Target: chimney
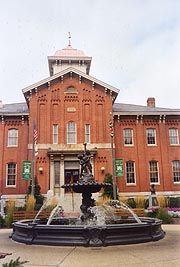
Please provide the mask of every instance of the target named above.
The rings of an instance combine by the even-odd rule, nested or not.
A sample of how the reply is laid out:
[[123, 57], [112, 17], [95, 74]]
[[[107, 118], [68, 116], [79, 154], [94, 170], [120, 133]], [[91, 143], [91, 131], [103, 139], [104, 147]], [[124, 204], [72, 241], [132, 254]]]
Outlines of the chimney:
[[153, 97], [149, 97], [147, 100], [147, 106], [150, 107], [155, 107], [155, 98]]

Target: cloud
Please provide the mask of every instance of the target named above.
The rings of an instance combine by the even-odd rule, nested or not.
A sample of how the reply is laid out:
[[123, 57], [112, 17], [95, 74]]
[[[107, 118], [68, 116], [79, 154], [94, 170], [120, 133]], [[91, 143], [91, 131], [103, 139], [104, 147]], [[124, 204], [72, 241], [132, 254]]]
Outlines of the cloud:
[[165, 107], [179, 107], [180, 77], [179, 73], [180, 67], [180, 19], [179, 15], [180, 1], [160, 0], [148, 0], [144, 1], [138, 0], [95, 0], [88, 1], [80, 0], [75, 1], [55, 0], [51, 3], [45, 0], [33, 1], [28, 0], [24, 2], [17, 0], [12, 1], [6, 0], [1, 5], [0, 31], [4, 33], [0, 45], [0, 58], [1, 62], [0, 69], [1, 74], [0, 79], [1, 86], [0, 91], [0, 97], [4, 102], [25, 101], [21, 89], [48, 76], [47, 55], [53, 55], [56, 50], [63, 48], [67, 45], [69, 31], [71, 31], [73, 47], [82, 50], [93, 59], [90, 74], [101, 80], [121, 89], [117, 101], [126, 103], [145, 104], [148, 96], [154, 96], [158, 105]]

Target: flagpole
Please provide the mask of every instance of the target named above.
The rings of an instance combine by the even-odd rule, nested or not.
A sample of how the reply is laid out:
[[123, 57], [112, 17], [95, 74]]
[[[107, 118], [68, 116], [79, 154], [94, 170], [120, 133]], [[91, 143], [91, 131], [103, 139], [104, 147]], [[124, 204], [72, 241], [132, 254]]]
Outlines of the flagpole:
[[34, 178], [35, 174], [35, 145], [34, 134], [35, 124], [35, 120], [33, 120], [33, 124], [32, 137], [32, 175], [31, 190], [31, 195], [35, 196], [34, 195], [34, 187], [35, 181], [34, 183], [35, 177]]
[[113, 120], [113, 116], [111, 111], [110, 114], [110, 119], [109, 123], [110, 131], [111, 143], [111, 147], [112, 163], [112, 174], [113, 190], [113, 199], [116, 200], [117, 200], [117, 187], [116, 183], [115, 168], [115, 157], [114, 144], [113, 146], [114, 142], [114, 133]]

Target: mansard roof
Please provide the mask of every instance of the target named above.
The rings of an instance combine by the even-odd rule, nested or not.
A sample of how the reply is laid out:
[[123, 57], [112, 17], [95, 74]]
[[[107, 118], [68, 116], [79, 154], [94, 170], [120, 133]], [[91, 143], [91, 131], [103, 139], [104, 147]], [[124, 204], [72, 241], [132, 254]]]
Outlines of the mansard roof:
[[180, 115], [180, 109], [163, 108], [159, 107], [152, 107], [139, 105], [131, 104], [118, 103], [114, 103], [113, 106], [113, 114], [116, 115]]
[[44, 85], [48, 84], [49, 87], [51, 83], [51, 82], [57, 79], [62, 79], [68, 75], [70, 76], [68, 77], [73, 77], [73, 75], [78, 76], [79, 76], [79, 79], [83, 79], [83, 78], [91, 82], [93, 87], [95, 88], [97, 84], [105, 89], [107, 93], [109, 91], [113, 96], [114, 100], [115, 100], [120, 90], [116, 88], [89, 75], [79, 70], [72, 67], [70, 67], [53, 75], [27, 87], [22, 90], [27, 101], [29, 97], [33, 92], [38, 92], [39, 88]]
[[6, 115], [11, 116], [11, 115], [13, 116], [20, 115], [24, 116], [22, 115], [29, 115], [29, 111], [28, 108], [27, 103], [23, 102], [24, 103], [19, 103], [5, 104], [1, 105], [0, 110], [0, 114], [1, 116]]

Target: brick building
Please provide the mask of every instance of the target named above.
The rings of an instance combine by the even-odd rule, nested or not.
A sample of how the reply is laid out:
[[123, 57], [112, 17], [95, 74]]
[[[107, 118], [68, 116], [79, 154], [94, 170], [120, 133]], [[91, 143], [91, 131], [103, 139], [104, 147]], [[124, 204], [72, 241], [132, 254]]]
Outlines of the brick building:
[[[124, 175], [120, 178], [116, 178], [119, 195], [132, 196], [138, 194], [149, 194], [150, 184], [155, 184], [157, 193], [168, 195], [175, 195], [180, 194], [180, 143], [179, 139], [180, 125], [180, 109], [156, 108], [155, 98], [149, 98], [146, 106], [115, 103], [119, 90], [89, 75], [91, 61], [91, 57], [86, 56], [82, 51], [72, 48], [70, 42], [67, 47], [58, 51], [48, 58], [50, 76], [45, 79], [27, 87], [22, 90], [25, 98], [25, 103], [7, 104], [0, 103], [0, 146], [1, 150], [0, 157], [0, 191], [4, 197], [15, 196], [20, 199], [26, 195], [29, 180], [22, 180], [22, 162], [34, 160], [34, 172], [41, 187], [41, 193], [45, 194], [50, 188], [56, 194], [67, 200], [69, 194], [60, 187], [65, 183], [75, 181], [79, 178], [79, 163], [77, 155], [83, 151], [83, 143], [86, 142], [92, 156], [93, 172], [96, 180], [103, 181], [105, 173], [112, 173], [112, 157], [122, 160]], [[38, 133], [37, 139], [38, 155], [34, 157], [32, 152], [33, 148], [33, 142], [34, 126]], [[114, 138], [111, 137], [109, 120], [113, 121]]]

